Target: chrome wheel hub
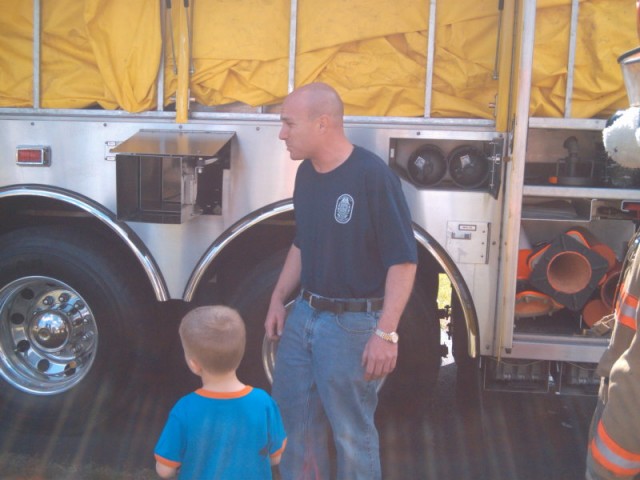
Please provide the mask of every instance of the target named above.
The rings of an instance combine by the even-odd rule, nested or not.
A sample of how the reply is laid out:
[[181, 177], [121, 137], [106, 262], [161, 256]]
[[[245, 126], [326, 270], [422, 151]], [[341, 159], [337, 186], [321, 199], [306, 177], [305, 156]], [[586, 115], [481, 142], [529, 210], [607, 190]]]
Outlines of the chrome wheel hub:
[[98, 344], [98, 330], [93, 314], [82, 297], [68, 285], [50, 277], [23, 277], [0, 289], [0, 375], [15, 388], [37, 395], [50, 395], [67, 391], [79, 383], [88, 373], [95, 357]]

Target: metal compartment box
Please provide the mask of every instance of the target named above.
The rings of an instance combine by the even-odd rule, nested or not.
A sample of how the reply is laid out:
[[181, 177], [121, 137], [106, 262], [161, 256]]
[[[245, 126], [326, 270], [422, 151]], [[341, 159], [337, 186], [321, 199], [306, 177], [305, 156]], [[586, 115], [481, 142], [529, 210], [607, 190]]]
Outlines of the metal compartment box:
[[170, 130], [142, 130], [111, 150], [116, 156], [117, 206], [118, 220], [154, 223], [168, 223], [179, 224], [201, 214], [220, 214], [222, 195], [222, 171], [230, 165], [230, 141], [235, 136], [234, 132], [175, 131]]

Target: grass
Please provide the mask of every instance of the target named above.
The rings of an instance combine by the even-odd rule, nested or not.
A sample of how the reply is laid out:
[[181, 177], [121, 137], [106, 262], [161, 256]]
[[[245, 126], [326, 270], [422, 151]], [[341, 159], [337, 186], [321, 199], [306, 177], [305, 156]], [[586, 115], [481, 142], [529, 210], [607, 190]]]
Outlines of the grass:
[[[439, 309], [442, 309], [446, 306], [451, 306], [451, 283], [449, 278], [446, 274], [442, 273], [439, 276], [439, 285], [437, 299], [437, 304]], [[441, 325], [441, 329], [446, 330], [448, 322], [448, 317], [440, 320]]]
[[84, 465], [69, 466], [52, 463], [45, 464], [39, 459], [32, 456], [12, 454], [1, 454], [0, 459], [1, 480], [157, 480], [158, 478], [154, 470], [144, 469], [134, 473], [123, 473], [114, 468], [104, 466]]

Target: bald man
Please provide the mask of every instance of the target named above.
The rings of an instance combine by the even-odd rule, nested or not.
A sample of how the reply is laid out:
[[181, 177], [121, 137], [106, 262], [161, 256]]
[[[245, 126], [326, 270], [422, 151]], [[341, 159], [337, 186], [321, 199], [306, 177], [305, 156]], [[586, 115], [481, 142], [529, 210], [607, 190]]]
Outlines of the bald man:
[[[333, 440], [337, 454], [336, 474], [339, 480], [375, 480], [381, 478], [378, 435], [374, 422], [378, 387], [382, 378], [395, 369], [398, 352], [397, 327], [412, 290], [417, 264], [417, 251], [409, 212], [398, 178], [380, 157], [348, 141], [343, 126], [343, 104], [335, 89], [323, 83], [314, 83], [296, 89], [284, 101], [281, 113], [282, 126], [279, 138], [284, 141], [292, 159], [302, 161], [297, 171], [294, 193], [296, 233], [273, 293], [265, 322], [266, 333], [272, 339], [279, 339], [272, 394], [280, 406], [289, 441], [280, 466], [283, 480], [330, 479], [329, 441]], [[300, 292], [287, 316], [284, 303], [294, 292]]]

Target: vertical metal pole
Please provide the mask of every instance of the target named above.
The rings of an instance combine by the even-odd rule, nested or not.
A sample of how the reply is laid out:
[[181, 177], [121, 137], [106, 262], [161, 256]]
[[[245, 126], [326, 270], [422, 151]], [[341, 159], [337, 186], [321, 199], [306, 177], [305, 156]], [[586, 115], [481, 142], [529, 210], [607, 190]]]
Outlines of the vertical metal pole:
[[435, 41], [436, 19], [436, 0], [430, 0], [429, 18], [428, 29], [427, 58], [425, 77], [425, 93], [424, 116], [425, 118], [429, 118], [431, 114], [432, 91], [433, 85], [433, 69], [434, 61]]
[[498, 357], [511, 348], [513, 343], [513, 321], [515, 309], [517, 266], [521, 220], [525, 162], [529, 124], [530, 100], [536, 17], [536, 0], [521, 0], [523, 10], [521, 25], [519, 70], [517, 90], [516, 117], [513, 139], [512, 160], [506, 164], [507, 172], [505, 188], [502, 242], [501, 246], [500, 275], [501, 280], [498, 291], [498, 303], [497, 308], [498, 330], [497, 349]]
[[176, 123], [187, 123], [188, 119], [189, 105], [189, 95], [190, 67], [189, 63], [190, 59], [190, 45], [188, 35], [188, 15], [187, 6], [179, 6], [179, 28], [178, 55], [177, 63], [178, 65], [178, 71], [176, 93]]
[[156, 80], [157, 98], [157, 111], [164, 111], [164, 93], [165, 73], [164, 69], [165, 65], [165, 45], [166, 23], [166, 15], [167, 9], [165, 8], [165, 4], [163, 0], [158, 0], [160, 3], [160, 10], [161, 42], [161, 55], [158, 72]]
[[565, 101], [564, 118], [571, 118], [573, 87], [574, 81], [576, 48], [579, 5], [579, 0], [572, 0], [571, 18], [570, 27], [569, 48], [567, 66], [567, 79], [565, 97]]
[[41, 61], [40, 63], [41, 55], [41, 7], [40, 0], [34, 0], [33, 3], [33, 109], [40, 109], [40, 69]]
[[289, 59], [288, 82], [287, 92], [291, 93], [295, 87], [296, 52], [297, 48], [297, 17], [298, 5], [297, 0], [291, 0], [290, 11], [290, 20], [289, 43]]

